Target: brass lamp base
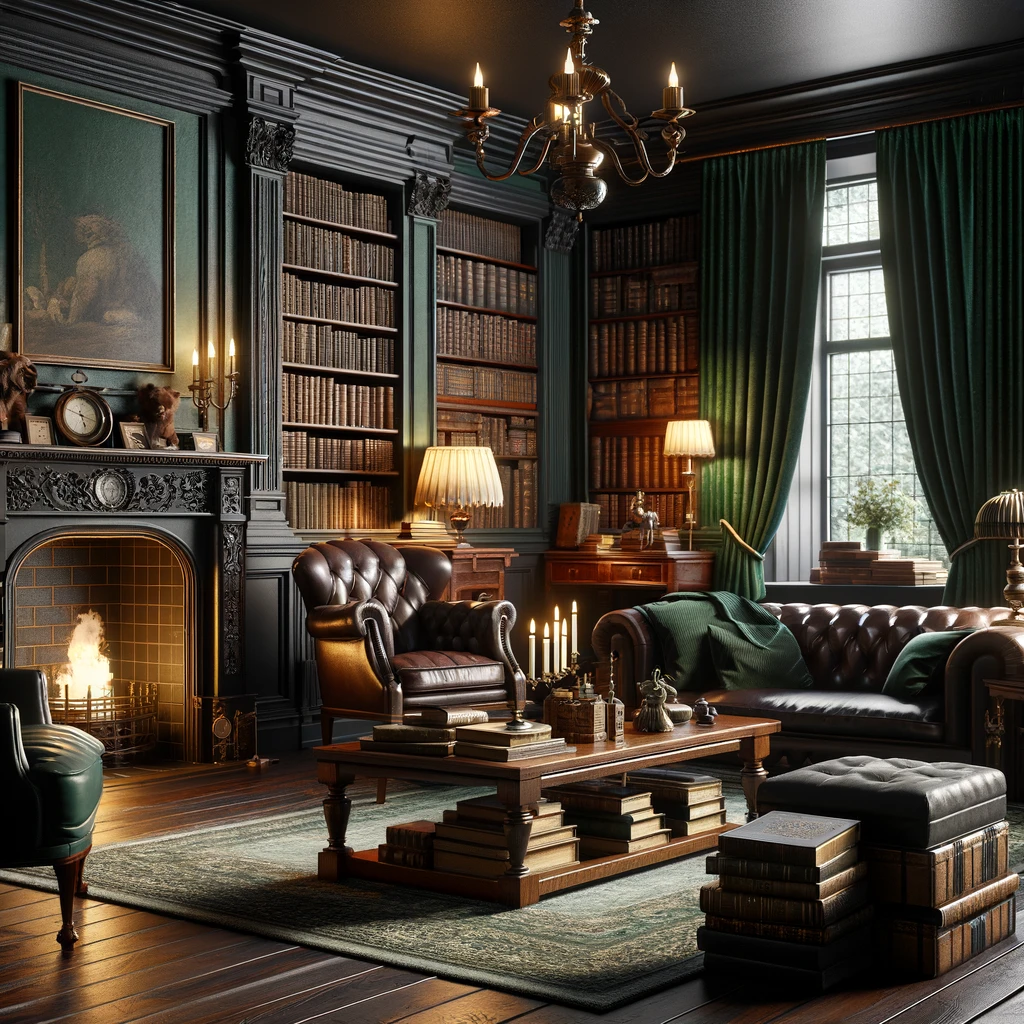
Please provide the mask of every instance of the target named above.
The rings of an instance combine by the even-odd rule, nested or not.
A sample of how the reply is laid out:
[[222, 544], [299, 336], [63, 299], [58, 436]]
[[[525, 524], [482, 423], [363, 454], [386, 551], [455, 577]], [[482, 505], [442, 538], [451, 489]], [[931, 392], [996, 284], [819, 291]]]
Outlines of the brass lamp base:
[[459, 505], [453, 507], [449, 515], [451, 525], [456, 534], [457, 544], [457, 548], [466, 548], [471, 546], [464, 536], [464, 531], [468, 526], [471, 519], [471, 510], [463, 506]]
[[1003, 591], [1004, 599], [1011, 609], [1008, 619], [998, 621], [1024, 625], [1024, 569], [1020, 557], [1022, 546], [1020, 538], [1014, 538], [1012, 543], [1008, 546], [1011, 553], [1011, 562], [1006, 572], [1007, 584]]

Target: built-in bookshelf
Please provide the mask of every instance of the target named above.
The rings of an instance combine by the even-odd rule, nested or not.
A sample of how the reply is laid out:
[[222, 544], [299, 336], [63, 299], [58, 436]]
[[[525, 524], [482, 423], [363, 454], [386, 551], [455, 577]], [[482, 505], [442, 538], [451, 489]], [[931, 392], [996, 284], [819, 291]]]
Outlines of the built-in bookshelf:
[[495, 454], [504, 494], [503, 508], [473, 510], [473, 528], [513, 528], [536, 527], [538, 511], [538, 375], [537, 362], [538, 284], [536, 263], [530, 262], [535, 246], [518, 226], [455, 210], [444, 210], [438, 222], [437, 240], [436, 393], [438, 445], [489, 445]]
[[398, 238], [391, 230], [386, 196], [349, 190], [336, 182], [293, 171], [285, 179], [282, 282], [282, 449], [289, 522], [299, 532], [388, 529], [394, 525], [393, 489], [399, 477], [398, 422], [400, 376], [398, 347], [400, 296], [396, 271]]
[[664, 527], [679, 527], [686, 510], [685, 486], [679, 458], [666, 459], [663, 453], [665, 428], [668, 420], [697, 418], [699, 339], [697, 264], [699, 225], [697, 216], [676, 216], [663, 220], [592, 231], [590, 238], [590, 278], [588, 352], [589, 459], [591, 500], [600, 505], [602, 529], [617, 529], [625, 522], [633, 492], [642, 487]]

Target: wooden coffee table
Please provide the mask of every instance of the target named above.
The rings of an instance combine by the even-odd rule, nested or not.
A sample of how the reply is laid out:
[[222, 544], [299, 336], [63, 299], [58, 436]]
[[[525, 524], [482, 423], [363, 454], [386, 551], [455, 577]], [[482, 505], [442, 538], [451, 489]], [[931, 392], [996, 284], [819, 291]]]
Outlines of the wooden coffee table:
[[[403, 884], [523, 907], [558, 891], [677, 858], [715, 846], [720, 833], [738, 826], [728, 823], [698, 835], [671, 839], [666, 846], [631, 854], [621, 854], [584, 861], [577, 866], [532, 872], [523, 864], [532, 825], [530, 805], [538, 802], [543, 788], [621, 774], [644, 768], [737, 751], [744, 762], [742, 781], [748, 808], [748, 820], [756, 815], [756, 792], [766, 774], [762, 762], [769, 752], [770, 736], [782, 728], [776, 720], [721, 715], [711, 728], [687, 723], [668, 733], [635, 733], [628, 724], [624, 743], [576, 744], [576, 752], [505, 763], [454, 757], [443, 758], [364, 751], [355, 743], [315, 747], [319, 781], [329, 787], [324, 809], [330, 844], [319, 854], [318, 878], [335, 881], [351, 877]], [[378, 863], [377, 849], [355, 852], [344, 844], [352, 802], [344, 792], [357, 776], [468, 786], [493, 786], [508, 810], [504, 825], [510, 856], [508, 872], [496, 879], [478, 878], [455, 873]]]

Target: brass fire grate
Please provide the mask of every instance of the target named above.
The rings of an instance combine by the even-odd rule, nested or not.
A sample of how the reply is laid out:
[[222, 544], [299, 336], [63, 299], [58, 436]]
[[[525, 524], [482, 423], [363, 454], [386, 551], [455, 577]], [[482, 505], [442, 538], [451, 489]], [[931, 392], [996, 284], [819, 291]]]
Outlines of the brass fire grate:
[[[119, 767], [132, 762], [140, 755], [152, 750], [156, 744], [157, 685], [153, 683], [140, 683], [130, 682], [119, 686], [128, 692], [105, 697], [94, 697], [90, 695], [83, 699], [69, 699], [66, 686], [64, 696], [51, 696], [48, 702], [54, 723], [70, 725], [82, 729], [101, 741], [105, 748], [103, 760], [108, 767]], [[115, 691], [120, 684], [114, 683]]]

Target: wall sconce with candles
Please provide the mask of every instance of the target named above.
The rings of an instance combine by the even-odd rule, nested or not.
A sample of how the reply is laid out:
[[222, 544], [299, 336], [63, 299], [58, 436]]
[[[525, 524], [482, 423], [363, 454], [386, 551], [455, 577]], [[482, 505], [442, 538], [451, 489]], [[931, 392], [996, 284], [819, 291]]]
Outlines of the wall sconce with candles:
[[213, 375], [213, 370], [216, 363], [216, 352], [212, 341], [209, 341], [205, 358], [201, 361], [198, 348], [194, 349], [192, 359], [192, 382], [189, 386], [193, 402], [199, 411], [200, 431], [209, 430], [209, 408], [212, 407], [220, 411], [226, 410], [233, 399], [237, 396], [239, 375], [236, 369], [236, 356], [234, 339], [230, 338], [228, 351], [229, 365], [228, 372], [217, 379]]
[[709, 422], [705, 420], [676, 420], [667, 423], [664, 445], [664, 456], [682, 456], [687, 460], [682, 474], [686, 477], [688, 497], [684, 525], [689, 531], [689, 548], [692, 552], [692, 533], [697, 521], [695, 502], [695, 480], [696, 474], [693, 468], [693, 458], [714, 458], [715, 452], [712, 434]]

